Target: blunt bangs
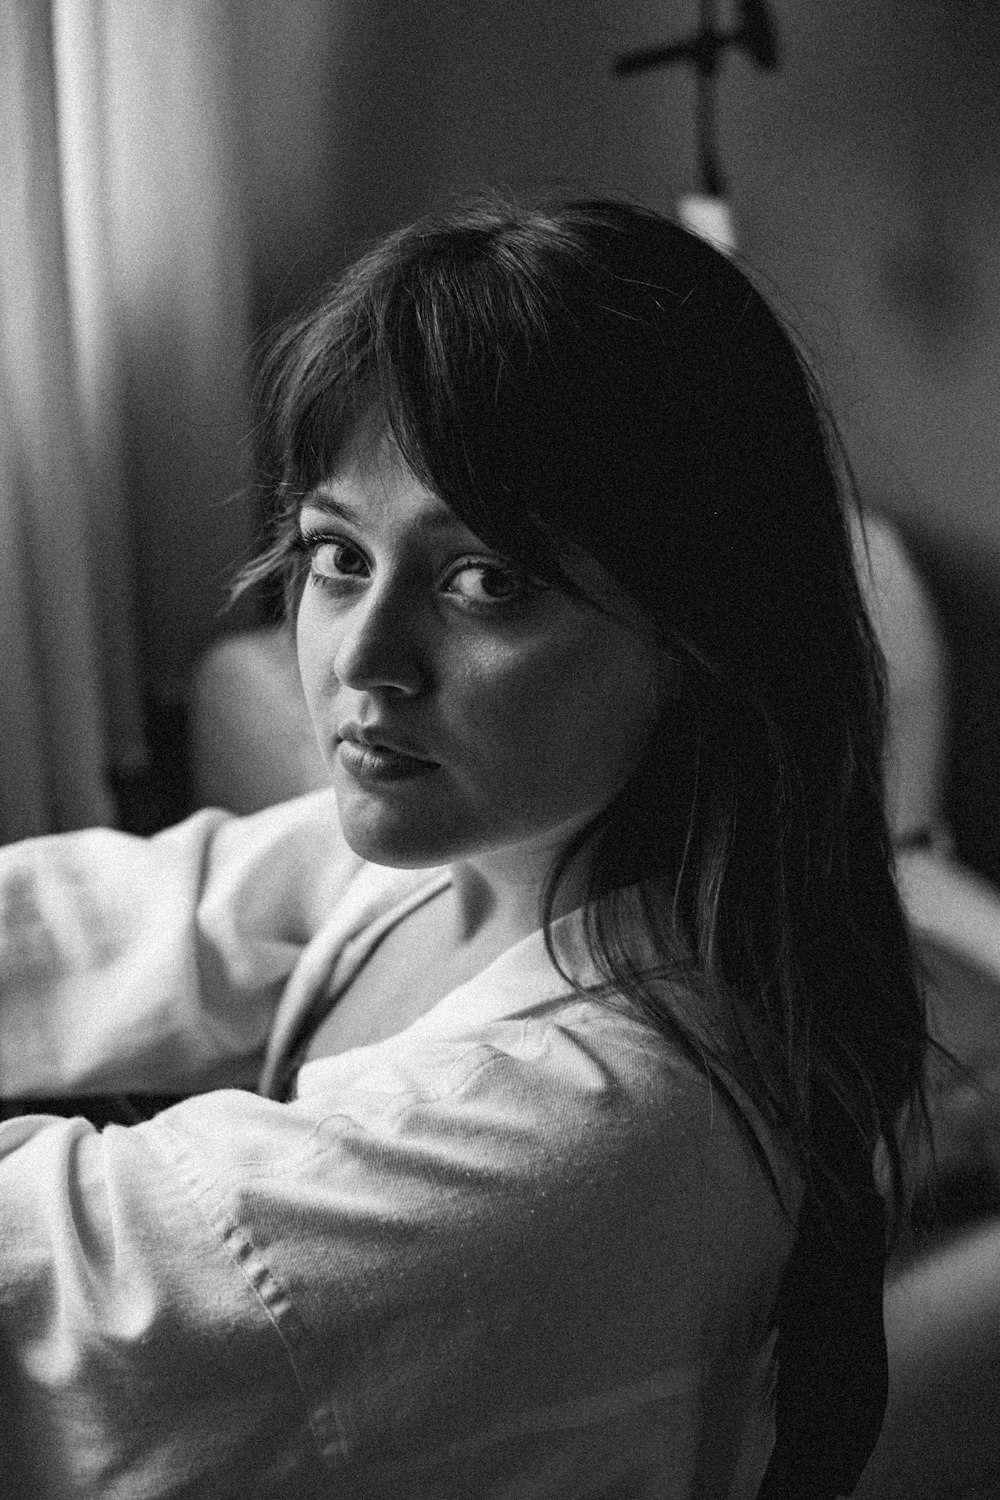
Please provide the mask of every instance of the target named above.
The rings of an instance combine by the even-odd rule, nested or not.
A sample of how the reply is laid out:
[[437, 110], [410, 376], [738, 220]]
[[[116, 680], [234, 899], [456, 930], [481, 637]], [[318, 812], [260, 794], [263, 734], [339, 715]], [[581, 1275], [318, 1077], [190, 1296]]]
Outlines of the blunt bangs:
[[485, 542], [526, 571], [577, 596], [590, 597], [574, 579], [574, 560], [591, 549], [564, 519], [572, 508], [555, 496], [580, 495], [583, 476], [552, 472], [553, 433], [567, 426], [557, 408], [569, 388], [553, 349], [552, 328], [569, 293], [558, 288], [560, 262], [592, 277], [588, 246], [555, 219], [488, 204], [455, 230], [448, 216], [393, 236], [357, 263], [310, 314], [289, 326], [275, 342], [261, 374], [257, 391], [259, 468], [274, 522], [272, 545], [240, 578], [240, 589], [282, 572], [289, 607], [298, 601], [302, 573], [294, 544], [298, 511], [309, 492], [336, 472], [344, 451], [364, 424], [383, 421], [412, 472]]
[[[669, 643], [681, 634], [711, 658], [741, 642], [761, 661], [770, 626], [760, 616], [760, 602], [788, 592], [771, 565], [805, 547], [810, 476], [816, 505], [843, 522], [824, 443], [794, 352], [766, 304], [737, 269], [697, 238], [654, 215], [609, 202], [571, 203], [553, 211], [490, 201], [426, 219], [386, 240], [356, 264], [310, 313], [280, 336], [263, 373], [259, 406], [264, 488], [276, 521], [273, 546], [243, 577], [244, 584], [281, 573], [290, 606], [298, 601], [302, 569], [294, 543], [298, 510], [308, 492], [335, 472], [346, 445], [364, 423], [381, 417], [413, 473], [485, 542], [527, 573], [596, 603], [578, 581], [580, 554], [598, 563]], [[780, 532], [793, 546], [767, 547], [767, 531]]]

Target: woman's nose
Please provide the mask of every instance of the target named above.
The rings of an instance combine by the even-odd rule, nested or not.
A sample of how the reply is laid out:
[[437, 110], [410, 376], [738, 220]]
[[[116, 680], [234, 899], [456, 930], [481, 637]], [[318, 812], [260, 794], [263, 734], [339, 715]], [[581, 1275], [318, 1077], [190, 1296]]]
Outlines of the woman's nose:
[[419, 644], [420, 632], [416, 609], [402, 588], [373, 583], [346, 613], [342, 620], [343, 628], [333, 660], [334, 673], [340, 684], [357, 689], [392, 688], [412, 696], [420, 691], [425, 673]]

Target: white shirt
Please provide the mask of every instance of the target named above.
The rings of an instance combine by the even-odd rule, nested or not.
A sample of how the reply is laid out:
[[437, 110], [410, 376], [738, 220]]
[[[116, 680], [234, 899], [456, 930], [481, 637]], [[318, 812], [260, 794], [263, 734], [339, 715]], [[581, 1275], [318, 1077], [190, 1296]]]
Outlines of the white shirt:
[[[38, 1494], [48, 1497], [208, 1497], [569, 1500], [614, 1496], [751, 1500], [770, 1454], [775, 1299], [793, 1233], [774, 1188], [791, 1180], [761, 1129], [756, 1146], [722, 1091], [645, 1023], [568, 990], [534, 933], [391, 1040], [306, 1064], [291, 1103], [268, 1098], [298, 1020], [320, 987], [346, 983], [383, 929], [448, 875], [367, 867], [341, 843], [331, 794], [322, 792], [244, 820], [206, 811], [151, 841], [95, 830], [0, 849], [0, 1094], [209, 1088], [142, 1125], [104, 1129], [40, 1114], [0, 1124], [0, 1389], [8, 1388]], [[0, 1494], [11, 1488], [16, 1445], [0, 1443]], [[262, 1093], [219, 1085], [248, 1082], [258, 1068]]]

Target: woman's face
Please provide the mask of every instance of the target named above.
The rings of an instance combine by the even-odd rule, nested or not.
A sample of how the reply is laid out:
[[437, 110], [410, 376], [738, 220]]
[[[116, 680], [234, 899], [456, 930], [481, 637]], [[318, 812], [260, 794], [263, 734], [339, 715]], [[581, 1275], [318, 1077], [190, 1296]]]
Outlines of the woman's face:
[[335, 475], [306, 498], [299, 525], [311, 567], [297, 615], [297, 654], [310, 715], [334, 780], [345, 837], [357, 853], [379, 864], [401, 867], [427, 866], [502, 854], [509, 866], [546, 869], [565, 841], [615, 796], [635, 768], [648, 741], [655, 713], [661, 656], [638, 628], [517, 575], [409, 472], [388, 436], [352, 445]]

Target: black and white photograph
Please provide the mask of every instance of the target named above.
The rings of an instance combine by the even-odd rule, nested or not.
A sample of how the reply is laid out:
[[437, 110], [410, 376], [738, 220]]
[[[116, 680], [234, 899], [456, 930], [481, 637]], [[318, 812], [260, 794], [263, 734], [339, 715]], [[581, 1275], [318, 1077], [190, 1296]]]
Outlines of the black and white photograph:
[[1000, 1500], [1000, 5], [981, 0], [0, 0], [0, 1500]]

